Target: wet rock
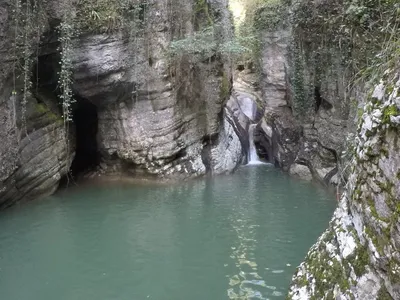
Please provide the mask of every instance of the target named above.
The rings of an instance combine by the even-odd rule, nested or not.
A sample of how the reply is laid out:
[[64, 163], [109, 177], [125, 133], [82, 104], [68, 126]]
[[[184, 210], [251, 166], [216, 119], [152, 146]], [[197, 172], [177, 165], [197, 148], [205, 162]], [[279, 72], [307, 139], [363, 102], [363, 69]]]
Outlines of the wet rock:
[[292, 164], [289, 171], [290, 174], [304, 180], [311, 181], [313, 177], [311, 172], [309, 168], [307, 166], [298, 164]]

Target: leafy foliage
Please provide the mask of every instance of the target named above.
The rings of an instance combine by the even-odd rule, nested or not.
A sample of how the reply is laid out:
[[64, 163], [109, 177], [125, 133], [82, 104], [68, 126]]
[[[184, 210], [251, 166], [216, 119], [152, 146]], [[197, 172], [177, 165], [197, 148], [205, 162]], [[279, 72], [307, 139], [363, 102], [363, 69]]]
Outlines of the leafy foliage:
[[106, 32], [110, 32], [122, 29], [129, 29], [130, 26], [134, 26], [138, 28], [144, 25], [144, 17], [150, 3], [145, 0], [79, 0], [76, 8], [77, 14], [77, 25], [80, 29], [85, 31]]
[[287, 24], [288, 8], [287, 3], [281, 0], [263, 0], [254, 12], [254, 25], [257, 30], [267, 30], [269, 31], [277, 29], [280, 26]]
[[[400, 37], [399, 24], [400, 4], [398, 0], [342, 0], [322, 1], [300, 0], [242, 0], [246, 10], [245, 20], [239, 27], [237, 31], [239, 35], [243, 32], [259, 37], [269, 31], [274, 31], [285, 28], [291, 28], [290, 57], [291, 72], [290, 76], [293, 87], [293, 106], [298, 115], [309, 115], [314, 107], [314, 88], [320, 89], [323, 80], [334, 67], [348, 82], [342, 85], [350, 84], [344, 94], [351, 94], [352, 85], [360, 80], [364, 82], [379, 78], [387, 70], [393, 68], [395, 62], [399, 57], [399, 45]], [[252, 47], [253, 59], [256, 63], [260, 57], [260, 43], [256, 43]], [[348, 114], [350, 101], [343, 102], [342, 115]]]
[[192, 61], [202, 61], [210, 58], [216, 55], [226, 54], [232, 56], [239, 56], [244, 53], [250, 51], [250, 49], [244, 46], [246, 42], [250, 42], [255, 38], [251, 36], [245, 38], [237, 37], [221, 43], [217, 38], [214, 25], [201, 30], [186, 38], [177, 40], [171, 42], [168, 53], [172, 57], [186, 55], [190, 57]]
[[292, 4], [291, 23], [296, 37], [300, 39], [318, 55], [323, 56], [329, 64], [329, 57], [333, 49], [339, 49], [342, 54], [343, 63], [348, 65], [354, 73], [362, 72], [366, 75], [372, 75], [369, 71], [381, 63], [384, 53], [392, 52], [392, 48], [396, 48], [399, 39], [400, 3], [396, 0], [335, 0], [312, 5], [306, 1], [300, 0], [295, 0]]

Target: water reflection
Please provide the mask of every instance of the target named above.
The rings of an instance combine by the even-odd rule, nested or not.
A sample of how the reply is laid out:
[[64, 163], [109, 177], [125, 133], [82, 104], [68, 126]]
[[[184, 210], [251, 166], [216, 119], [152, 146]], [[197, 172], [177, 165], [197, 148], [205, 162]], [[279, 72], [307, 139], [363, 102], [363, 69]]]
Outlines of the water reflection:
[[242, 299], [267, 299], [263, 297], [263, 290], [268, 286], [258, 272], [258, 267], [255, 255], [255, 250], [257, 245], [256, 232], [260, 225], [255, 224], [254, 216], [256, 215], [255, 209], [258, 195], [255, 192], [255, 188], [254, 184], [257, 184], [255, 179], [256, 173], [248, 173], [249, 179], [249, 184], [245, 190], [244, 188], [242, 193], [236, 195], [235, 202], [241, 207], [237, 207], [230, 215], [229, 220], [233, 230], [237, 238], [237, 245], [230, 247], [232, 251], [230, 257], [233, 261], [237, 273], [229, 276], [229, 287], [227, 291], [228, 298], [237, 300]]
[[149, 185], [138, 186], [126, 185], [80, 187], [54, 196], [44, 201], [32, 202], [10, 209], [0, 215], [0, 298], [10, 300], [50, 300], [93, 299], [102, 300], [117, 299], [121, 300], [142, 299], [189, 299], [193, 300], [216, 299], [283, 299], [292, 274], [310, 246], [327, 225], [335, 204], [334, 199], [310, 185], [295, 181], [266, 165], [242, 168], [232, 175], [192, 181], [176, 185], [153, 186]]

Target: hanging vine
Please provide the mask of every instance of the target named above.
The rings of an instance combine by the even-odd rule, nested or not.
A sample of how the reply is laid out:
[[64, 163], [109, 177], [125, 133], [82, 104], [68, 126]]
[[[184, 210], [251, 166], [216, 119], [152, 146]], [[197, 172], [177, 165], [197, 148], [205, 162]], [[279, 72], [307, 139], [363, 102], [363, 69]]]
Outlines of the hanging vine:
[[13, 116], [15, 128], [17, 128], [17, 108], [20, 108], [20, 116], [21, 124], [20, 128], [24, 130], [26, 135], [28, 136], [26, 120], [27, 116], [27, 105], [29, 100], [32, 96], [31, 90], [33, 83], [31, 82], [34, 57], [34, 49], [38, 47], [40, 35], [43, 30], [44, 11], [41, 4], [40, 0], [33, 0], [27, 1], [19, 0], [15, 0], [12, 11], [13, 15], [14, 38], [12, 48], [13, 58], [12, 71], [13, 89], [11, 93], [11, 100], [13, 108]]
[[33, 24], [33, 9], [31, 1], [26, 1], [24, 9], [25, 13], [24, 14], [25, 17], [23, 21], [24, 22], [23, 33], [23, 61], [24, 59], [23, 68], [23, 92], [21, 104], [21, 109], [22, 115], [21, 115], [23, 127], [27, 136], [26, 119], [26, 111], [27, 101], [31, 94], [31, 90], [32, 84], [31, 80], [32, 58], [33, 51], [32, 50], [31, 40], [30, 40], [33, 29], [32, 22]]
[[74, 25], [70, 18], [69, 14], [66, 14], [63, 19], [58, 29], [59, 33], [60, 51], [60, 60], [61, 70], [60, 68], [58, 83], [60, 91], [60, 98], [62, 106], [62, 110], [64, 122], [65, 125], [72, 120], [72, 113], [71, 109], [72, 105], [75, 101], [73, 97], [72, 88], [72, 72], [73, 66], [72, 62], [73, 46], [74, 29]]
[[12, 72], [13, 76], [13, 88], [11, 98], [13, 109], [13, 118], [14, 128], [17, 128], [16, 124], [17, 124], [17, 87], [17, 71], [19, 56], [19, 29], [20, 23], [19, 23], [21, 12], [21, 6], [22, 8], [21, 0], [15, 0], [13, 11], [12, 11], [14, 16], [13, 20], [14, 26], [14, 30], [13, 53], [13, 68]]
[[[75, 101], [72, 90], [73, 78], [73, 64], [74, 38], [77, 33], [74, 24], [74, 14], [72, 4], [69, 9], [66, 9], [62, 21], [58, 28], [58, 40], [60, 44], [59, 48], [60, 54], [60, 68], [58, 82], [59, 96], [62, 108], [62, 112], [66, 145], [66, 155], [67, 159], [66, 164], [68, 167], [70, 163], [69, 127], [70, 123], [72, 120], [72, 106]], [[67, 176], [68, 181], [69, 183], [69, 176]]]

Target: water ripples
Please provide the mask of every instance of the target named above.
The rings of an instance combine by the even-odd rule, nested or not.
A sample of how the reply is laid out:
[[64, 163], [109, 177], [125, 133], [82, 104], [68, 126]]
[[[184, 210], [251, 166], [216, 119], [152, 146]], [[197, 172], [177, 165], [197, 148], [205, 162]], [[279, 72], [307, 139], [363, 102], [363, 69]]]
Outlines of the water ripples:
[[47, 200], [28, 203], [3, 212], [0, 220], [0, 298], [10, 300], [65, 300], [86, 299], [107, 300], [111, 299], [128, 300], [134, 299], [215, 300], [284, 299], [292, 273], [321, 232], [327, 226], [335, 201], [311, 186], [292, 180], [273, 168], [264, 166], [244, 167], [231, 176], [223, 176], [168, 186], [97, 186], [81, 187], [54, 196]]
[[[259, 225], [251, 224], [251, 221], [243, 218], [243, 215], [239, 218], [232, 216], [230, 219], [232, 227], [237, 236], [238, 243], [238, 247], [231, 247], [232, 251], [230, 258], [233, 260], [238, 273], [230, 276], [228, 274], [230, 287], [227, 291], [227, 295], [229, 299], [239, 300], [256, 299], [268, 299], [263, 297], [263, 289], [273, 288], [275, 287], [269, 287], [258, 273], [258, 264], [257, 264], [254, 251], [256, 247], [257, 241], [255, 237], [255, 232]], [[240, 208], [238, 212], [243, 212]]]

